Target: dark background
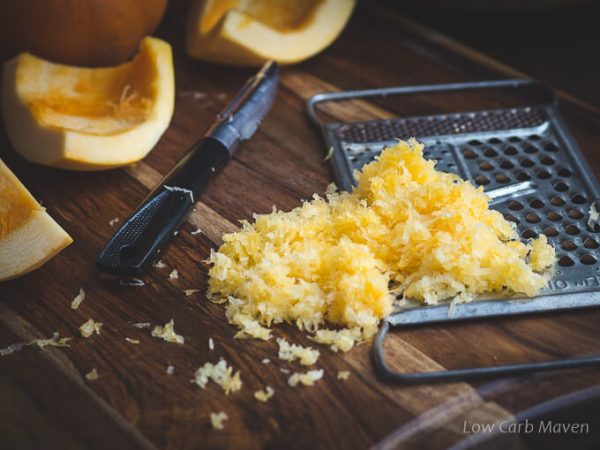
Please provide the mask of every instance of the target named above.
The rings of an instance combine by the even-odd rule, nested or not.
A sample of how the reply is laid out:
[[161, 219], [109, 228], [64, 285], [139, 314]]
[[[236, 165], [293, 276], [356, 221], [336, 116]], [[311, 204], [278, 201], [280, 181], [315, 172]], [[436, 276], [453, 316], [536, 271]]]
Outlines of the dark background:
[[516, 1], [512, 0], [470, 2], [463, 0], [446, 1], [438, 0], [403, 1], [393, 0], [383, 0], [386, 4], [401, 13], [493, 58], [593, 105], [600, 108], [600, 1], [545, 0], [541, 2], [527, 0]]

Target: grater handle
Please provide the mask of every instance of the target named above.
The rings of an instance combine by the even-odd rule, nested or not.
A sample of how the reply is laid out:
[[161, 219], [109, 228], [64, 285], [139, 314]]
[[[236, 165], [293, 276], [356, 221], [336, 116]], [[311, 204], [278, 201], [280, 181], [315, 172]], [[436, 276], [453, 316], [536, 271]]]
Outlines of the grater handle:
[[530, 79], [511, 79], [507, 80], [500, 80], [441, 84], [412, 86], [406, 86], [360, 90], [337, 92], [320, 93], [313, 96], [307, 101], [307, 113], [311, 121], [320, 128], [326, 124], [318, 117], [316, 107], [319, 103], [333, 101], [342, 101], [374, 97], [386, 97], [394, 95], [407, 95], [450, 92], [493, 89], [514, 89], [530, 87], [540, 89], [546, 99], [545, 103], [557, 105], [558, 100], [552, 89], [541, 83]]
[[383, 378], [390, 381], [401, 382], [407, 384], [416, 384], [438, 382], [446, 382], [463, 381], [486, 378], [519, 375], [552, 370], [560, 370], [583, 367], [600, 367], [600, 354], [588, 356], [531, 363], [461, 369], [442, 371], [407, 373], [399, 373], [390, 369], [385, 360], [383, 345], [391, 324], [384, 319], [372, 348], [372, 358], [377, 373]]

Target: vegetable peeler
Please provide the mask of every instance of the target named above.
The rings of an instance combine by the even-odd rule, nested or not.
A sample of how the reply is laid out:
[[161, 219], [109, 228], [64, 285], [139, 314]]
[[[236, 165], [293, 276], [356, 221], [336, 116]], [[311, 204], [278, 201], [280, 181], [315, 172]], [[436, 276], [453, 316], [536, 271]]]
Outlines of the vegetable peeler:
[[256, 75], [250, 78], [229, 104], [219, 115], [204, 137], [198, 142], [157, 186], [132, 214], [110, 240], [97, 258], [97, 266], [99, 270], [121, 276], [132, 277], [142, 273], [177, 230], [215, 172], [222, 167], [232, 158], [239, 143], [252, 137], [261, 121], [269, 110], [275, 96], [280, 70], [275, 62], [270, 61], [265, 64]]

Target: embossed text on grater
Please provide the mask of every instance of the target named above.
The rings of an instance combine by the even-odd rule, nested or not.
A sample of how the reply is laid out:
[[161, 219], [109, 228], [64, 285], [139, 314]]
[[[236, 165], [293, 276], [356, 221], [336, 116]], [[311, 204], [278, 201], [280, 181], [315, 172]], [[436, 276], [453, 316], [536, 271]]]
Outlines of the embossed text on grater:
[[585, 182], [579, 166], [572, 161], [580, 157], [569, 150], [556, 125], [543, 107], [525, 107], [500, 110], [380, 120], [331, 125], [327, 134], [338, 149], [343, 151], [352, 169], [358, 169], [375, 158], [385, 146], [393, 144], [395, 139], [406, 139], [413, 136], [426, 144], [425, 157], [437, 160], [437, 169], [455, 173], [490, 192], [503, 187], [527, 183], [528, 189], [515, 192], [492, 203], [492, 207], [503, 213], [507, 219], [515, 223], [520, 236], [525, 240], [534, 238], [544, 233], [556, 250], [558, 262], [554, 277], [543, 290], [543, 294], [571, 293], [600, 290], [600, 227], [589, 228], [587, 224], [591, 202], [599, 195]]

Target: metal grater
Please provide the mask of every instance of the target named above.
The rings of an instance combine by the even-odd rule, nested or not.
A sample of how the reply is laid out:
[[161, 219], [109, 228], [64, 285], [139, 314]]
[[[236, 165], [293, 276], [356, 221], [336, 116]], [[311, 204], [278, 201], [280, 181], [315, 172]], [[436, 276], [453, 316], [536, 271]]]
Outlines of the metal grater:
[[[384, 322], [374, 348], [375, 363], [381, 374], [388, 378], [414, 382], [471, 378], [587, 365], [600, 363], [600, 356], [520, 365], [470, 369], [422, 374], [397, 374], [389, 370], [383, 358], [382, 342], [390, 326], [401, 326], [596, 306], [600, 306], [600, 226], [590, 219], [590, 209], [600, 199], [600, 187], [558, 112], [556, 97], [551, 90], [531, 80], [504, 80], [496, 81], [393, 88], [317, 94], [307, 101], [308, 114], [312, 121], [320, 127], [330, 150], [337, 186], [348, 191], [355, 185], [353, 172], [372, 160], [387, 146], [399, 139], [414, 137], [425, 144], [425, 157], [437, 160], [437, 169], [455, 173], [477, 186], [482, 186], [492, 199], [491, 206], [516, 224], [521, 238], [534, 238], [543, 232], [557, 251], [558, 265], [553, 278], [535, 299], [492, 299], [457, 305], [421, 306], [413, 303], [388, 317]], [[514, 94], [523, 89], [536, 89], [544, 93], [544, 101], [538, 104], [502, 109], [342, 123], [325, 123], [317, 115], [317, 105], [329, 102], [392, 96], [456, 91], [475, 92], [484, 89], [507, 90]]]

